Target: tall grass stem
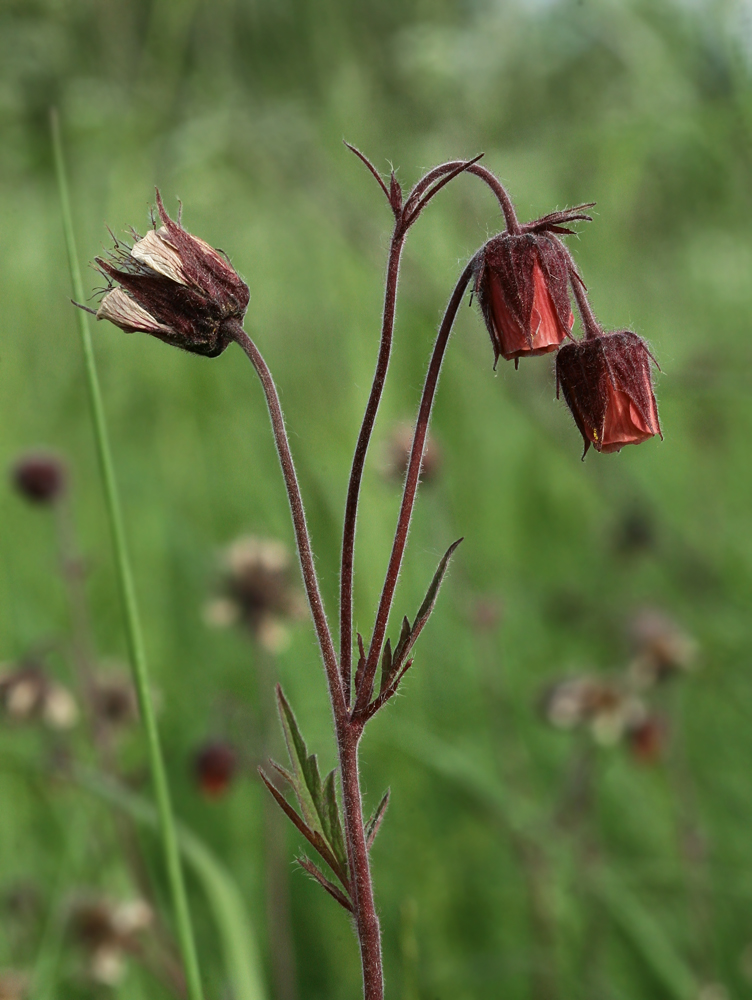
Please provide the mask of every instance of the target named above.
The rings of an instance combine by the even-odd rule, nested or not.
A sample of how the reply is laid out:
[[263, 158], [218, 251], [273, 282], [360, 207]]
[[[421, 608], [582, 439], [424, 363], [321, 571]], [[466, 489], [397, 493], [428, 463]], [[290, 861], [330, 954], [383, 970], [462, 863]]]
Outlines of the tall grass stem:
[[[87, 316], [83, 310], [77, 310], [94, 433], [111, 533], [132, 669], [146, 736], [150, 768], [159, 819], [159, 826], [178, 936], [183, 961], [189, 1000], [204, 1000], [201, 979], [181, 863], [168, 783], [153, 704], [151, 698], [148, 669], [135, 590], [101, 393]], [[52, 142], [73, 291], [77, 301], [83, 301], [84, 294], [75, 243], [60, 126], [56, 110], [51, 110]]]

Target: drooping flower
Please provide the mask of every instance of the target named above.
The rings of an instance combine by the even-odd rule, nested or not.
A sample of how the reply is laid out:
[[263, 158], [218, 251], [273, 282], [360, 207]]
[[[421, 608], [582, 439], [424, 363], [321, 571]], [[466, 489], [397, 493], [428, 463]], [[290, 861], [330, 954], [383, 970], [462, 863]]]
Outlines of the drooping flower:
[[139, 331], [148, 333], [167, 343], [191, 352], [210, 357], [217, 357], [232, 342], [231, 323], [243, 320], [250, 298], [249, 289], [221, 253], [199, 238], [192, 235], [168, 216], [157, 189], [157, 208], [162, 224], [141, 238], [137, 233], [133, 247], [117, 242], [110, 259], [96, 258], [96, 264], [111, 286], [104, 296], [96, 313], [97, 319], [107, 319], [128, 333]]
[[570, 333], [574, 320], [568, 291], [571, 262], [567, 251], [555, 234], [573, 233], [563, 224], [574, 221], [591, 219], [581, 210], [590, 206], [583, 205], [570, 210], [553, 213], [539, 220], [523, 225], [517, 233], [507, 231], [491, 239], [481, 251], [475, 275], [475, 289], [492, 343], [497, 362], [500, 355], [507, 360], [548, 353], [555, 350]]
[[655, 362], [644, 340], [632, 332], [627, 330], [610, 333], [602, 333], [565, 345], [558, 351], [556, 362], [557, 396], [561, 392], [583, 437], [585, 455], [591, 445], [599, 452], [614, 452], [629, 444], [638, 444], [656, 435], [662, 436], [652, 384], [651, 364]]

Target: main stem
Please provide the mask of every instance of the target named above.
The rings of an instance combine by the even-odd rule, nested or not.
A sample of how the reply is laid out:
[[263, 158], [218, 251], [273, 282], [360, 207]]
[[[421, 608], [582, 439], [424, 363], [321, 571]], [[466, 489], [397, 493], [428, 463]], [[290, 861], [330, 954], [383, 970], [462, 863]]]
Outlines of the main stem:
[[369, 697], [371, 685], [383, 644], [394, 594], [405, 548], [419, 480], [420, 470], [430, 418], [444, 356], [455, 318], [466, 288], [472, 277], [476, 264], [475, 256], [468, 264], [459, 279], [446, 308], [434, 347], [425, 382], [417, 419], [400, 510], [391, 554], [377, 613], [367, 661], [366, 674], [361, 688], [364, 698], [358, 700], [354, 711], [363, 711], [367, 706], [361, 702]]
[[349, 706], [352, 669], [352, 635], [354, 558], [355, 534], [360, 487], [370, 439], [377, 414], [389, 364], [393, 335], [400, 261], [406, 233], [398, 218], [392, 237], [388, 259], [380, 345], [374, 377], [353, 458], [348, 488], [343, 528], [340, 591], [340, 670], [345, 692], [345, 700]]
[[363, 728], [356, 723], [348, 721], [337, 733], [348, 856], [351, 879], [351, 893], [354, 906], [354, 915], [361, 954], [364, 994], [364, 1000], [383, 1000], [384, 993], [380, 927], [376, 911], [370, 867], [370, 860], [365, 836], [358, 764], [358, 744]]
[[[173, 907], [190, 1000], [204, 1000], [196, 949], [179, 852], [168, 782], [151, 694], [147, 662], [131, 567], [102, 398], [88, 324], [85, 311], [78, 310], [79, 324], [97, 451], [102, 477], [124, 615], [131, 665], [145, 732], [152, 780], [157, 804], [159, 826]], [[79, 301], [83, 301], [83, 289], [75, 244], [60, 130], [57, 116], [53, 113], [51, 121], [53, 148], [60, 195], [64, 229], [74, 294]]]

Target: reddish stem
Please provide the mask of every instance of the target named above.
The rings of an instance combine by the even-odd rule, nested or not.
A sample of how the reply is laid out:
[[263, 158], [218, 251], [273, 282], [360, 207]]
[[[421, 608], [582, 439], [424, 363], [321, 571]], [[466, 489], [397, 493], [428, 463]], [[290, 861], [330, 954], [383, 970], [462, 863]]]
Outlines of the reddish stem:
[[477, 255], [467, 265], [457, 283], [448, 304], [436, 339], [425, 382], [417, 419], [400, 510], [390, 559], [378, 608], [365, 671], [352, 715], [357, 716], [366, 710], [385, 636], [389, 616], [406, 543], [417, 490], [426, 437], [441, 368], [452, 327], [466, 288], [472, 277], [477, 261]]
[[586, 340], [600, 336], [602, 330], [589, 302], [584, 285], [573, 263], [570, 266], [570, 282], [581, 318]]
[[358, 744], [362, 731], [362, 726], [355, 722], [348, 722], [337, 734], [348, 857], [350, 872], [350, 885], [357, 933], [360, 947], [364, 990], [364, 1000], [383, 1000], [384, 995], [380, 927], [376, 910], [370, 868], [370, 861], [365, 835], [358, 765]]
[[349, 707], [352, 669], [352, 632], [355, 531], [360, 487], [369, 444], [377, 414], [389, 364], [393, 335], [400, 261], [406, 233], [400, 218], [398, 219], [392, 236], [388, 260], [380, 346], [372, 385], [354, 453], [348, 489], [343, 527], [340, 590], [340, 666], [345, 702]]
[[287, 435], [278, 394], [270, 371], [258, 349], [238, 321], [231, 321], [230, 327], [233, 338], [250, 359], [259, 377], [266, 400], [289, 501], [303, 579], [324, 664], [335, 721], [338, 727], [348, 716], [334, 647], [324, 608], [317, 577], [302, 499]]

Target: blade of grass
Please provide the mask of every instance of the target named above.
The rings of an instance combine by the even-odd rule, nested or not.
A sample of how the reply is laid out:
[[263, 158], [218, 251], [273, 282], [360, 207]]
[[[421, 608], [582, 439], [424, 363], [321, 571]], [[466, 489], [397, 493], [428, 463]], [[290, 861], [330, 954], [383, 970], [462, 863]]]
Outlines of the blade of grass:
[[[183, 960], [189, 1000], [204, 1000], [193, 931], [183, 877], [167, 778], [150, 690], [148, 670], [136, 597], [101, 393], [88, 323], [87, 315], [82, 309], [77, 311], [96, 446], [100, 467], [120, 589], [131, 664], [146, 736], [151, 775], [159, 814], [159, 825], [179, 942]], [[52, 142], [73, 291], [76, 301], [83, 302], [84, 295], [76, 249], [59, 121], [54, 109], [51, 113]]]
[[[237, 1000], [266, 1000], [267, 996], [261, 973], [261, 967], [254, 931], [241, 895], [230, 874], [201, 839], [182, 824], [177, 823], [177, 837], [180, 850], [201, 884], [210, 904], [223, 949], [226, 970], [232, 985], [232, 996]], [[120, 809], [141, 825], [154, 829], [158, 828], [157, 812], [150, 802], [114, 781], [93, 773], [79, 771], [76, 775], [77, 781], [89, 791]]]

